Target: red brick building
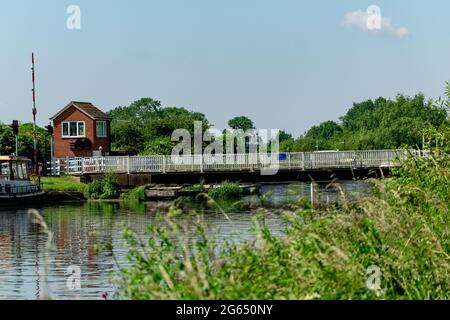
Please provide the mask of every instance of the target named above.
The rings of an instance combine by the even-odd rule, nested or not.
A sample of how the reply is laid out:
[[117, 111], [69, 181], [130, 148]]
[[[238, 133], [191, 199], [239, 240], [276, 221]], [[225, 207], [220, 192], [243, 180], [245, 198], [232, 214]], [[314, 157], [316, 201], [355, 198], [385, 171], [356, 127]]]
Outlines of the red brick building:
[[78, 102], [72, 101], [65, 107], [50, 119], [53, 123], [54, 131], [54, 155], [56, 158], [73, 157], [90, 157], [96, 155], [109, 155], [111, 147], [110, 134], [110, 119], [108, 115], [100, 110], [91, 103], [87, 102]]

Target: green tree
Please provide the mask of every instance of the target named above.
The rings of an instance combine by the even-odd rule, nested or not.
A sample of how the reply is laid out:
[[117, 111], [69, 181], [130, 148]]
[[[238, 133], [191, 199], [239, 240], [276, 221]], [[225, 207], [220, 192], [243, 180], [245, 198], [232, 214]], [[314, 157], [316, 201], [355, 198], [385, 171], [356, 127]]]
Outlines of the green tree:
[[[19, 126], [19, 155], [27, 157], [33, 159], [34, 148], [33, 129], [33, 123], [26, 123]], [[48, 159], [50, 156], [50, 136], [47, 131], [43, 128], [37, 126], [36, 129], [37, 142], [38, 156], [38, 160], [42, 161], [44, 157]]]
[[293, 140], [293, 138], [292, 134], [285, 132], [287, 131], [281, 130], [280, 130], [278, 134], [278, 139], [280, 143], [285, 141], [292, 140]]
[[191, 112], [184, 108], [175, 107], [162, 108], [157, 116], [149, 120], [145, 124], [145, 130], [149, 137], [162, 136], [166, 136], [171, 137], [173, 132], [178, 129], [187, 129], [192, 135], [194, 132], [194, 122], [198, 121], [202, 123], [202, 129], [205, 130], [210, 127], [209, 123], [204, 114], [196, 112]]
[[375, 100], [369, 100], [353, 104], [346, 114], [340, 118], [340, 123], [327, 121], [313, 127], [295, 141], [292, 148], [296, 151], [326, 150], [363, 149], [386, 149], [404, 147], [416, 147], [421, 146], [424, 131], [430, 128], [439, 128], [446, 121], [447, 113], [444, 107], [426, 99], [422, 93], [411, 97], [399, 95], [393, 101], [381, 97]]
[[239, 116], [232, 119], [228, 122], [229, 127], [235, 130], [239, 130], [240, 129], [244, 131], [244, 132], [251, 129], [255, 129], [254, 123], [247, 117], [243, 116]]
[[340, 125], [333, 121], [326, 121], [317, 126], [313, 126], [307, 133], [307, 136], [313, 139], [321, 141], [322, 140], [328, 140], [332, 138], [336, 135], [341, 133], [343, 131]]
[[9, 155], [13, 153], [14, 153], [15, 147], [15, 139], [13, 134], [11, 128], [7, 125], [0, 123], [0, 155]]
[[134, 122], [130, 120], [120, 120], [112, 122], [111, 132], [112, 148], [115, 150], [119, 150], [128, 151], [136, 154], [143, 150], [145, 141], [144, 132], [143, 128]]
[[108, 113], [112, 120], [112, 121], [123, 120], [131, 120], [139, 124], [143, 124], [158, 113], [161, 109], [161, 105], [160, 101], [155, 100], [151, 98], [142, 98], [132, 103], [130, 106], [124, 107], [120, 106], [112, 110]]
[[109, 112], [112, 122], [111, 133], [113, 149], [131, 151], [140, 154], [170, 154], [175, 143], [171, 141], [171, 137], [174, 131], [178, 129], [187, 129], [193, 136], [194, 130], [194, 124], [197, 120], [202, 123], [203, 132], [211, 126], [203, 113], [193, 112], [181, 107], [162, 107], [159, 101], [148, 98], [144, 98], [133, 102], [129, 107], [118, 107]]
[[[33, 124], [31, 123], [19, 124], [19, 155], [32, 159], [34, 155], [33, 128]], [[9, 155], [15, 152], [15, 137], [10, 127], [4, 124], [0, 124], [0, 154]], [[44, 157], [49, 158], [50, 156], [50, 137], [46, 130], [38, 126], [36, 127], [37, 136], [38, 158], [42, 161]]]
[[147, 155], [170, 155], [175, 145], [175, 143], [171, 141], [171, 138], [166, 136], [158, 136], [151, 140], [146, 143], [143, 151], [142, 154]]

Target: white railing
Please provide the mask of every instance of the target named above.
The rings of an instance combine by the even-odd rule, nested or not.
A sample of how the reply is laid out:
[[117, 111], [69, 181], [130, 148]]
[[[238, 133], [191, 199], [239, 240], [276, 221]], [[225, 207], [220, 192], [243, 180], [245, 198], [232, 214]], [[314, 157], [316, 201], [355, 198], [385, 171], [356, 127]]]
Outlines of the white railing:
[[427, 156], [427, 152], [415, 150], [370, 150], [366, 151], [332, 151], [265, 154], [199, 155], [177, 156], [158, 156], [106, 157], [74, 158], [63, 158], [55, 160], [53, 164], [49, 163], [48, 171], [52, 172], [52, 166], [56, 174], [76, 174], [113, 172], [118, 173], [153, 173], [186, 172], [233, 171], [247, 171], [262, 170], [268, 168], [284, 170], [314, 170], [338, 168], [365, 168], [392, 167], [397, 165], [411, 154], [415, 156]]

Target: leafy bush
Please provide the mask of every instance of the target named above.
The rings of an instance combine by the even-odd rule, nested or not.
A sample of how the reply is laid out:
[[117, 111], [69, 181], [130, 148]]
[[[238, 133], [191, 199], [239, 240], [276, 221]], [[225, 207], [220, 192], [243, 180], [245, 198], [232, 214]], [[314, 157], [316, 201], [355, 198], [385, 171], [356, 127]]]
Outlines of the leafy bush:
[[238, 199], [242, 197], [243, 195], [243, 191], [240, 185], [236, 183], [235, 183], [226, 182], [221, 185], [220, 186], [209, 189], [208, 194], [211, 198], [216, 199]]
[[112, 173], [106, 173], [102, 180], [96, 180], [89, 184], [87, 188], [87, 197], [91, 199], [119, 199], [119, 193], [120, 189], [119, 185], [117, 181], [117, 176]]

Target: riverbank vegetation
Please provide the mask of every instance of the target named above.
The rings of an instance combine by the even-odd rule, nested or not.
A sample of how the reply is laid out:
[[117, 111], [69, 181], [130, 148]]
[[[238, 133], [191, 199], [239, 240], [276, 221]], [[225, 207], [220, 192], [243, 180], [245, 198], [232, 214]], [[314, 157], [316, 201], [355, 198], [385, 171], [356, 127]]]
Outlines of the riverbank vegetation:
[[87, 198], [95, 200], [96, 199], [110, 200], [113, 199], [119, 199], [120, 195], [120, 187], [117, 180], [117, 176], [113, 173], [106, 173], [101, 179], [92, 181], [94, 182], [89, 183], [86, 189], [86, 194]]
[[81, 183], [71, 176], [61, 176], [57, 177], [41, 177], [41, 182], [43, 186], [43, 191], [58, 191], [77, 192], [84, 193], [86, 190], [87, 184]]
[[208, 194], [211, 198], [216, 199], [222, 200], [233, 199], [238, 199], [242, 198], [243, 194], [243, 190], [239, 183], [224, 182], [220, 185], [213, 187], [208, 190]]
[[129, 200], [145, 201], [146, 200], [145, 189], [148, 187], [145, 185], [143, 186], [141, 186], [134, 188], [131, 190], [120, 195], [120, 199]]
[[450, 293], [450, 173], [450, 157], [446, 154], [435, 153], [433, 157], [420, 159], [411, 158], [400, 168], [394, 172], [394, 177], [377, 183], [375, 194], [350, 205], [343, 199], [341, 208], [318, 212], [311, 209], [288, 210], [283, 213], [287, 226], [284, 236], [275, 236], [264, 224], [264, 209], [255, 220], [255, 238], [238, 244], [232, 243], [220, 244], [205, 232], [204, 224], [198, 222], [198, 237], [187, 239], [184, 235], [185, 226], [164, 215], [164, 227], [149, 226], [147, 239], [139, 239], [131, 229], [124, 232], [131, 249], [129, 254], [131, 266], [120, 270], [115, 277], [119, 296], [134, 299], [450, 299]]

